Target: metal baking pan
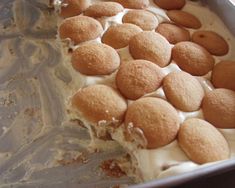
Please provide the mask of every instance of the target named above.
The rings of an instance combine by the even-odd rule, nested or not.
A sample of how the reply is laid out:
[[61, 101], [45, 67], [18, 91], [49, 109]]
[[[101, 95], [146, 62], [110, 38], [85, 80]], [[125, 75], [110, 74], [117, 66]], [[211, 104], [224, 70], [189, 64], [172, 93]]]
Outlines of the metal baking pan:
[[[123, 151], [111, 150], [109, 152], [91, 153], [87, 152], [86, 147], [89, 140], [89, 137], [85, 129], [75, 126], [70, 122], [65, 121], [64, 101], [62, 100], [60, 91], [53, 80], [57, 79], [66, 83], [72, 80], [61, 65], [62, 60], [59, 49], [55, 46], [56, 24], [53, 18], [53, 10], [49, 9], [45, 4], [46, 0], [1, 0], [0, 3], [0, 188], [15, 187], [19, 188], [36, 187], [48, 188], [47, 187], [67, 188], [79, 187], [83, 188], [90, 187], [108, 187], [119, 184], [127, 184], [134, 188], [161, 187], [174, 186], [195, 179], [203, 177], [207, 177], [235, 169], [235, 159], [233, 159], [176, 176], [156, 180], [142, 184], [134, 185], [132, 179], [126, 177], [116, 178], [108, 177], [99, 170], [99, 166], [103, 160], [112, 158], [112, 156], [121, 155]], [[222, 18], [232, 33], [235, 35], [235, 27], [233, 18], [235, 14], [235, 7], [231, 1], [209, 0], [204, 0], [205, 3]], [[76, 160], [62, 161], [60, 157], [68, 156], [76, 156]], [[44, 23], [42, 20], [48, 20]]]

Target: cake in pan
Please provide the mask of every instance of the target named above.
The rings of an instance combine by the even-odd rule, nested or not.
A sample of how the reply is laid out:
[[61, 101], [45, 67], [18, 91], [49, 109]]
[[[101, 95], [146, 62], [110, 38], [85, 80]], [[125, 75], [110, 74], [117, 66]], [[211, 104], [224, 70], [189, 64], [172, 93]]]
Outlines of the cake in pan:
[[235, 157], [235, 40], [219, 18], [200, 2], [180, 0], [125, 0], [105, 1], [73, 0], [54, 0], [53, 5], [58, 15], [58, 39], [64, 59], [64, 63], [69, 69], [73, 77], [72, 89], [68, 93], [68, 114], [71, 120], [77, 120], [90, 131], [92, 148], [98, 148], [100, 143], [105, 144], [113, 140], [118, 143], [127, 151], [128, 155], [120, 159], [117, 159], [119, 166], [126, 174], [135, 178], [137, 182], [159, 178], [189, 171], [220, 161]]

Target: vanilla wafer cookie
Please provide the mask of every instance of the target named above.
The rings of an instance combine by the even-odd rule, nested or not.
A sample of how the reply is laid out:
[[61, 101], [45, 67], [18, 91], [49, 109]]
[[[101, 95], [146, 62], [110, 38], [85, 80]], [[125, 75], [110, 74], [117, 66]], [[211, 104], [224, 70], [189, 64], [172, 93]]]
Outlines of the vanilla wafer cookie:
[[60, 15], [65, 18], [79, 15], [80, 14], [89, 7], [90, 3], [90, 0], [63, 0], [62, 4], [61, 9]]
[[101, 24], [96, 20], [90, 17], [84, 16], [77, 16], [73, 17], [65, 19], [59, 27], [59, 37], [62, 39], [70, 39], [75, 45], [89, 40], [95, 39], [100, 36], [103, 30]]
[[227, 54], [229, 50], [229, 48], [228, 44], [224, 38], [215, 32], [213, 31], [200, 30], [202, 31], [197, 31], [193, 33], [192, 37], [192, 41], [202, 46], [208, 50], [211, 54], [218, 56], [222, 56]]
[[144, 10], [131, 10], [123, 16], [123, 20], [122, 18], [123, 23], [130, 23], [134, 24], [138, 26], [144, 30], [153, 30], [157, 27], [158, 23], [158, 20], [156, 16], [152, 13], [148, 11]]
[[216, 89], [206, 94], [203, 100], [202, 105], [203, 114], [205, 119], [213, 125], [219, 128], [235, 128], [235, 92], [231, 90], [227, 89], [223, 89], [221, 87], [220, 89]]
[[217, 88], [225, 88], [230, 89], [234, 91], [235, 91], [235, 61], [222, 61], [218, 63], [214, 66], [214, 67], [212, 71], [212, 75], [211, 80], [213, 85]]
[[121, 4], [126, 8], [133, 9], [144, 9], [148, 7], [149, 5], [149, 0], [112, 0]]
[[180, 42], [175, 45], [172, 50], [172, 58], [177, 64], [181, 69], [195, 76], [201, 76], [206, 74], [213, 69], [214, 63], [214, 59], [212, 55], [204, 48], [195, 43], [187, 41], [183, 42]]
[[120, 96], [116, 90], [108, 86], [104, 85], [92, 85], [78, 90], [78, 92], [71, 98], [72, 107], [76, 110], [87, 120], [91, 123], [95, 125], [101, 121], [121, 123], [123, 120], [125, 112], [127, 108], [127, 105], [125, 100]]
[[159, 88], [162, 82], [163, 77], [163, 73], [161, 71], [160, 67], [159, 67], [153, 63], [145, 60], [134, 60], [123, 63], [117, 73], [116, 80], [116, 84], [117, 86], [120, 91], [126, 98], [134, 100], [148, 93], [152, 92], [158, 88]]
[[183, 150], [191, 160], [197, 163], [201, 164], [222, 160], [228, 159], [230, 156], [230, 150], [227, 142], [223, 135], [212, 125], [209, 123], [203, 120], [195, 118], [190, 118], [192, 119], [188, 119], [182, 123], [178, 136], [178, 140], [179, 144]]
[[189, 41], [190, 39], [190, 34], [188, 30], [180, 26], [174, 25], [176, 24], [168, 23], [160, 23], [156, 29], [156, 33], [157, 32], [166, 38], [171, 44], [175, 44], [179, 42], [185, 41]]
[[84, 45], [83, 45], [75, 50], [72, 55], [72, 66], [78, 71], [83, 74], [88, 75], [106, 75], [110, 74], [116, 70], [119, 67], [120, 63], [120, 58], [116, 50], [109, 46], [104, 44], [96, 43], [92, 43]]
[[124, 9], [122, 5], [118, 3], [114, 2], [99, 2], [95, 3], [90, 6], [85, 10], [84, 15], [96, 18], [105, 17], [109, 17], [114, 16], [123, 11]]
[[194, 111], [198, 110], [200, 108], [202, 100], [204, 96], [204, 91], [198, 80], [189, 74], [185, 72], [181, 71], [177, 72], [172, 72], [170, 73], [164, 78], [163, 83], [163, 89], [166, 96], [169, 102], [175, 106], [177, 108], [183, 111], [188, 111], [186, 112]]
[[127, 23], [122, 24], [114, 25], [113, 25], [109, 27], [107, 31], [103, 34], [102, 38], [102, 42], [116, 49], [123, 48], [127, 46], [128, 45], [131, 38], [138, 33], [139, 33], [143, 30], [141, 28], [136, 25]]
[[144, 59], [152, 62], [160, 66], [160, 67], [164, 67], [168, 65], [170, 61], [171, 57], [171, 47], [169, 43], [164, 37], [157, 33], [153, 31], [146, 31], [139, 33], [132, 37], [129, 44], [129, 48], [130, 52], [134, 59]]
[[154, 0], [154, 3], [159, 7], [166, 10], [182, 9], [186, 3], [185, 0]]
[[159, 98], [147, 97], [139, 99], [128, 106], [128, 109], [126, 113], [125, 120], [125, 126], [128, 134], [131, 139], [135, 140], [134, 135], [135, 137], [134, 131], [132, 135], [132, 131], [138, 130], [143, 136], [146, 140], [146, 146], [142, 146], [147, 148], [152, 149], [160, 147], [168, 144], [175, 139], [179, 129], [179, 118], [176, 110], [166, 101]]
[[167, 16], [169, 17], [171, 21], [175, 22], [175, 23], [188, 28], [199, 29], [201, 27], [201, 23], [199, 19], [195, 16], [187, 12], [179, 10], [171, 10], [167, 12]]

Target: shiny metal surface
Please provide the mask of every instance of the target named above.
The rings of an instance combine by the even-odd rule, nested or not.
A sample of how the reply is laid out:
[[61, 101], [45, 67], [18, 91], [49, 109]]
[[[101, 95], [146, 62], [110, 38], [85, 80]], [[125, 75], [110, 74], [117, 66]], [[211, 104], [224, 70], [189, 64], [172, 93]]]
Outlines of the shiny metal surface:
[[[40, 1], [30, 0], [0, 0], [0, 120], [0, 187], [58, 187], [79, 187], [99, 187], [108, 187], [112, 185], [131, 183], [130, 179], [126, 177], [117, 179], [108, 177], [100, 170], [99, 166], [103, 160], [122, 154], [122, 151], [114, 149], [107, 152], [94, 153], [87, 150], [88, 144], [90, 139], [86, 129], [79, 127], [73, 123], [66, 121], [64, 101], [57, 86], [57, 82], [70, 82], [70, 77], [61, 63], [61, 57], [59, 49], [55, 47], [56, 21], [53, 15], [53, 11]], [[67, 158], [67, 161], [61, 161], [60, 157]]]

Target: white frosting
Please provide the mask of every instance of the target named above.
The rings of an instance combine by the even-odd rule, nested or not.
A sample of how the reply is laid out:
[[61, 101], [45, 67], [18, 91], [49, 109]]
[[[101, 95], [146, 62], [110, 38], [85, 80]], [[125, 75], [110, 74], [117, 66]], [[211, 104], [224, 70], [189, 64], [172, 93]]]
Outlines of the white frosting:
[[54, 7], [56, 12], [59, 13], [61, 12], [61, 8], [63, 5], [62, 4], [62, 0], [55, 0], [53, 1], [53, 5]]
[[[149, 150], [145, 149], [139, 149], [135, 144], [125, 141], [122, 125], [121, 127], [113, 132], [112, 130], [112, 137], [129, 152], [132, 158], [132, 163], [138, 171], [138, 176], [145, 181], [157, 178], [160, 178], [177, 174], [193, 170], [200, 167], [211, 164], [200, 165], [200, 166], [189, 160], [185, 153], [180, 148], [176, 140], [169, 145], [156, 149]], [[197, 16], [202, 23], [202, 27], [201, 30], [210, 30], [215, 31], [220, 35], [224, 36], [230, 47], [229, 53], [224, 56], [219, 56], [221, 57], [214, 56], [217, 62], [221, 60], [235, 60], [235, 40], [222, 21], [212, 12], [207, 7], [203, 7], [198, 3], [192, 2], [188, 2], [183, 9]], [[81, 79], [83, 83], [82, 86], [100, 83], [110, 85], [115, 87], [115, 76], [116, 72], [107, 76], [88, 76], [82, 75], [71, 69], [72, 77], [75, 79]], [[231, 152], [231, 157], [235, 157], [235, 129], [228, 130], [220, 130], [227, 140], [229, 144]], [[151, 0], [151, 5], [148, 10], [155, 14], [160, 22], [170, 19], [166, 15], [164, 10], [159, 9]], [[128, 10], [126, 10], [113, 17], [103, 19], [106, 19], [104, 27], [104, 31], [111, 25], [121, 23], [122, 17]], [[192, 112], [183, 112], [178, 109], [178, 112], [181, 122], [188, 118], [194, 117], [203, 118], [202, 109], [198, 111]], [[211, 74], [209, 73], [202, 77], [197, 77], [205, 91], [212, 90], [213, 87], [209, 80]], [[117, 50], [122, 61], [132, 60], [133, 59], [129, 52], [128, 46]], [[165, 75], [171, 72], [180, 70], [178, 66], [173, 62], [166, 67], [162, 68], [162, 70]], [[159, 97], [166, 99], [163, 89], [162, 87], [153, 92], [145, 95], [146, 96], [152, 96]], [[100, 42], [100, 37], [96, 41]], [[82, 85], [78, 85], [77, 90]], [[194, 30], [190, 29], [191, 34]], [[72, 48], [80, 47], [78, 45]], [[66, 61], [70, 61], [68, 58]]]

